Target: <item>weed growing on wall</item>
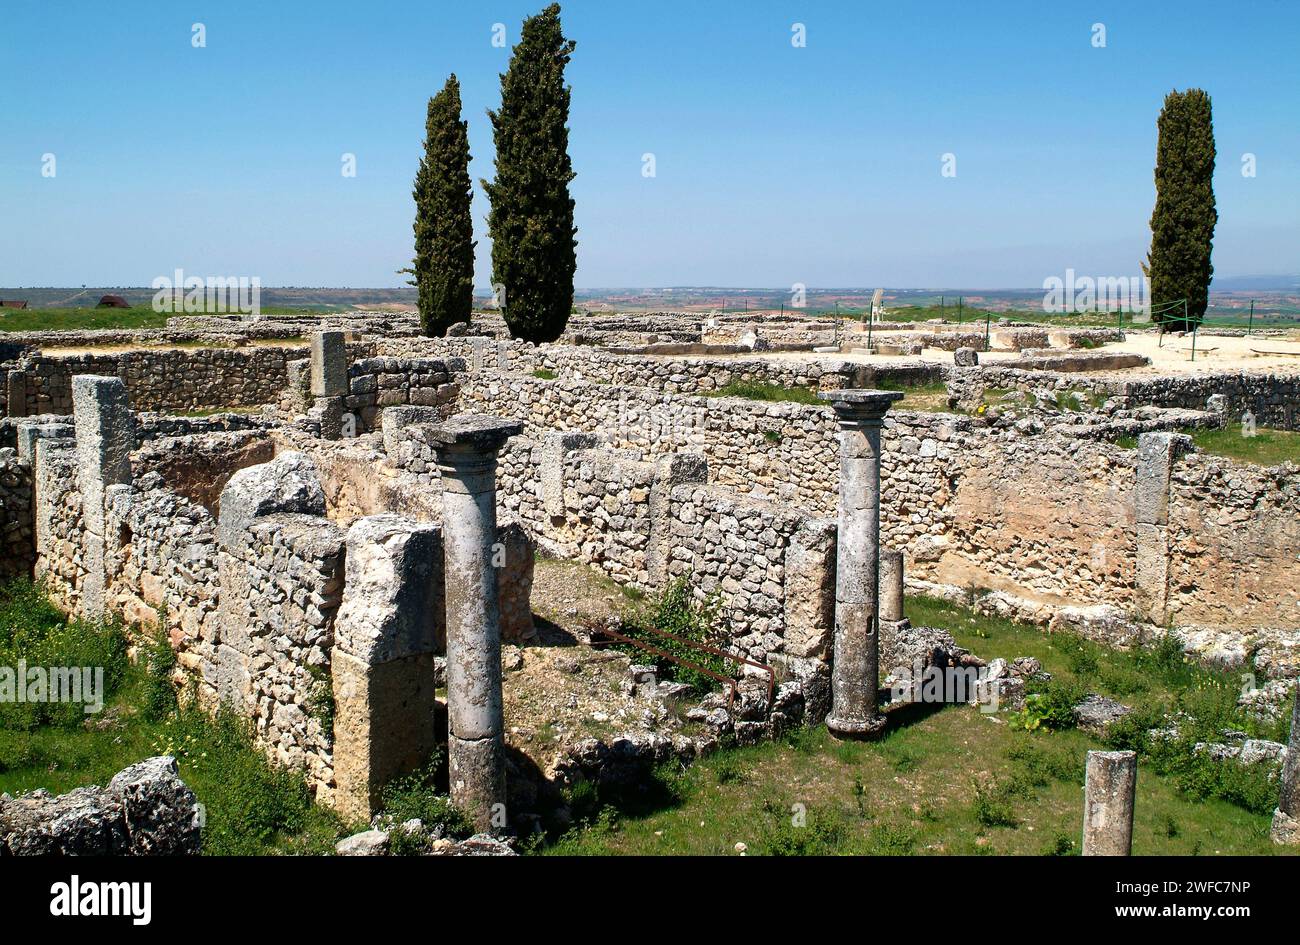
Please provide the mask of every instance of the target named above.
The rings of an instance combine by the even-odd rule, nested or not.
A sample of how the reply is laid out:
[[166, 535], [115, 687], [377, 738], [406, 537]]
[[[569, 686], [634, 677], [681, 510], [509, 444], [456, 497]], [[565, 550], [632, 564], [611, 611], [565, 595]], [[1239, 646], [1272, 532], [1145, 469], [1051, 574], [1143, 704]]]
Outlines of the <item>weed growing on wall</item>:
[[176, 655], [161, 621], [141, 653], [146, 675], [143, 689], [141, 710], [145, 719], [156, 722], [164, 719], [177, 710], [176, 691], [171, 678], [176, 665]]

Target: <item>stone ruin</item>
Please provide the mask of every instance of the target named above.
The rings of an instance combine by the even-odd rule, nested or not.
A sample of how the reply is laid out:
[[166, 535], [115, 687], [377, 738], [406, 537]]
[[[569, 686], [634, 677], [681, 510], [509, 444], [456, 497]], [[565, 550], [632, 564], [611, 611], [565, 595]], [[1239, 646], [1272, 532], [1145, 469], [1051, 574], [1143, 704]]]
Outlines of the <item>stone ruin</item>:
[[[975, 661], [938, 630], [911, 626], [902, 613], [903, 588], [964, 600], [980, 585], [979, 608], [1131, 646], [1176, 623], [1190, 653], [1281, 681], [1300, 668], [1294, 577], [1300, 474], [1294, 466], [1264, 469], [1199, 455], [1174, 427], [1216, 423], [1243, 403], [1280, 425], [1297, 378], [1225, 380], [1205, 412], [1206, 378], [1139, 384], [1024, 357], [1020, 366], [982, 366], [964, 355], [939, 374], [932, 363], [875, 368], [835, 360], [787, 361], [666, 351], [666, 344], [720, 344], [716, 322], [694, 342], [645, 317], [656, 338], [611, 318], [605, 344], [523, 345], [482, 331], [433, 340], [339, 324], [313, 334], [308, 348], [251, 349], [218, 368], [249, 379], [263, 413], [178, 417], [209, 384], [191, 351], [147, 354], [186, 379], [175, 396], [128, 351], [110, 376], [78, 371], [109, 365], [103, 358], [69, 363], [30, 351], [8, 376], [9, 417], [1, 426], [0, 507], [5, 573], [35, 573], [66, 608], [89, 616], [111, 611], [143, 625], [164, 618], [181, 669], [206, 705], [231, 704], [250, 718], [270, 758], [304, 773], [320, 801], [357, 820], [377, 812], [383, 785], [446, 744], [453, 797], [484, 831], [526, 826], [539, 795], [581, 779], [616, 780], [672, 756], [688, 762], [730, 736], [743, 743], [823, 720], [840, 735], [874, 735], [883, 723], [877, 678], [901, 665]], [[656, 591], [683, 577], [721, 601], [730, 651], [765, 668], [739, 678], [734, 701], [715, 695], [678, 713], [683, 724], [633, 724], [611, 736], [577, 736], [533, 770], [510, 741], [508, 651], [538, 639], [529, 598], [537, 552], [590, 564], [621, 585]], [[888, 410], [901, 394], [862, 389], [874, 382], [932, 383], [939, 376], [959, 404], [986, 387], [1065, 385], [1106, 398], [1106, 409], [1062, 422], [1029, 415], [1010, 425], [965, 415]], [[829, 407], [700, 396], [734, 380], [819, 388]], [[637, 711], [659, 716], [678, 696], [634, 664], [626, 685]], [[780, 344], [808, 345], [795, 323], [763, 329]], [[1001, 668], [997, 692], [1014, 696], [1022, 670]], [[324, 689], [335, 703], [331, 725], [315, 709]], [[1136, 432], [1137, 451], [1112, 442]]]

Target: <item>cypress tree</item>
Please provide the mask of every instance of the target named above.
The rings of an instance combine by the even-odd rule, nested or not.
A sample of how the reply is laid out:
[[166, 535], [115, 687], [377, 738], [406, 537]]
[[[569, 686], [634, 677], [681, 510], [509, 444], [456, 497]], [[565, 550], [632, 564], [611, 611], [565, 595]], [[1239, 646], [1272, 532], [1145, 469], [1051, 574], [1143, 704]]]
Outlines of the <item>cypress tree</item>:
[[488, 113], [494, 129], [496, 181], [482, 181], [490, 201], [489, 230], [492, 238], [493, 283], [504, 287], [503, 314], [512, 336], [535, 342], [555, 341], [565, 329], [572, 307], [574, 274], [576, 267], [574, 207], [567, 185], [575, 177], [567, 150], [570, 89], [564, 83], [564, 69], [576, 44], [562, 36], [559, 4], [551, 4], [542, 12], [525, 20], [506, 73], [501, 76], [502, 94], [500, 110]]
[[1213, 268], [1211, 261], [1212, 243], [1217, 216], [1212, 180], [1216, 158], [1210, 97], [1201, 89], [1191, 89], [1167, 94], [1158, 121], [1158, 140], [1155, 173], [1156, 201], [1150, 223], [1152, 238], [1147, 267], [1150, 283], [1150, 300], [1154, 306], [1186, 298], [1187, 314], [1185, 322], [1181, 307], [1165, 313], [1155, 312], [1152, 317], [1174, 330], [1190, 329], [1204, 318]]
[[471, 211], [471, 184], [468, 169], [470, 159], [466, 122], [461, 120], [460, 85], [452, 73], [442, 90], [428, 101], [424, 151], [412, 190], [417, 209], [414, 222], [415, 250], [413, 268], [422, 332], [429, 336], [444, 336], [450, 324], [469, 321], [472, 305], [474, 250]]

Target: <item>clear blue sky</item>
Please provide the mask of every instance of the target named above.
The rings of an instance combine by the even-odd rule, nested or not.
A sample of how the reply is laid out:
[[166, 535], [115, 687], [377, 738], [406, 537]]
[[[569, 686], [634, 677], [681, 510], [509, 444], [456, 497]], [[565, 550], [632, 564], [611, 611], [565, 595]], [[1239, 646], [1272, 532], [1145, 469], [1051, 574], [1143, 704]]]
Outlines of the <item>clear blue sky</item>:
[[[1070, 267], [1085, 275], [1136, 275], [1148, 241], [1156, 117], [1167, 90], [1200, 85], [1212, 95], [1219, 160], [1215, 267], [1219, 276], [1300, 272], [1300, 3], [1284, 0], [1133, 2], [698, 2], [564, 2], [564, 31], [578, 43], [569, 71], [580, 287], [691, 285], [757, 286], [1030, 287]], [[257, 275], [265, 285], [389, 286], [411, 256], [411, 181], [418, 161], [426, 100], [453, 70], [461, 79], [471, 139], [479, 286], [489, 283], [490, 245], [483, 231], [488, 204], [476, 181], [493, 173], [487, 108], [495, 106], [509, 51], [491, 45], [493, 23], [502, 22], [513, 45], [522, 19], [544, 2], [183, 2], [3, 0], [0, 27], [0, 285], [144, 285], [180, 266], [188, 275]], [[806, 24], [807, 48], [791, 46], [791, 24]], [[1257, 155], [1257, 177], [1241, 176], [1242, 153]], [[191, 46], [191, 25], [206, 24], [206, 49]], [[357, 177], [340, 175], [342, 154], [356, 154]], [[940, 176], [945, 152], [956, 154], [957, 177]], [[1090, 44], [1096, 22], [1106, 24], [1106, 49]], [[656, 155], [656, 178], [641, 176], [645, 152]], [[40, 175], [45, 153], [55, 154], [57, 177]]]

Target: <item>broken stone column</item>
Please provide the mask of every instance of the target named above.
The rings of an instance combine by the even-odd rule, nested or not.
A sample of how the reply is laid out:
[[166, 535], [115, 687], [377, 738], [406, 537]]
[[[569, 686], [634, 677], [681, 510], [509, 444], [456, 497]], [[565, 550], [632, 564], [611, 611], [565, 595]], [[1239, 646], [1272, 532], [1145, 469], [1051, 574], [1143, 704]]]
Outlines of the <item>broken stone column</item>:
[[380, 810], [382, 788], [394, 777], [417, 769], [437, 747], [434, 655], [436, 630], [443, 611], [442, 551], [441, 530], [435, 523], [416, 523], [389, 513], [357, 519], [347, 532], [344, 596], [335, 621], [335, 641], [330, 664], [335, 703], [333, 756], [336, 787], [335, 808], [345, 818], [367, 821]]
[[83, 563], [85, 575], [79, 591], [78, 614], [93, 619], [103, 615], [107, 603], [106, 524], [106, 492], [109, 486], [131, 483], [130, 454], [135, 445], [135, 423], [124, 382], [120, 378], [77, 374], [72, 379], [73, 407], [77, 456], [77, 478], [82, 499], [83, 521]]
[[1274, 813], [1271, 829], [1272, 840], [1277, 844], [1300, 845], [1300, 680], [1296, 680], [1297, 698], [1294, 708], [1287, 752], [1282, 772], [1279, 804]]
[[880, 484], [880, 430], [890, 405], [903, 396], [901, 392], [858, 389], [847, 389], [819, 393], [835, 410], [840, 428], [840, 473], [836, 567], [836, 605], [832, 671], [832, 708], [826, 724], [835, 735], [862, 738], [881, 734], [886, 722], [878, 707], [879, 662], [878, 605]]
[[1137, 757], [1134, 751], [1088, 751], [1086, 764], [1085, 799], [1082, 852], [1086, 856], [1127, 856], [1131, 854], [1137, 768]]
[[445, 570], [447, 689], [449, 724], [448, 755], [451, 797], [481, 831], [504, 827], [505, 781], [500, 652], [501, 647], [498, 566], [504, 562], [494, 561], [494, 545], [497, 540], [495, 489], [496, 457], [508, 438], [522, 432], [522, 423], [479, 414], [461, 414], [427, 431], [436, 452], [442, 481]]
[[882, 549], [880, 553], [880, 622], [896, 625], [904, 623], [906, 619], [904, 615], [904, 557], [902, 551], [891, 549]]
[[342, 437], [343, 416], [345, 412], [345, 399], [349, 393], [348, 364], [345, 342], [347, 337], [343, 331], [321, 331], [313, 334], [311, 345], [311, 393], [315, 402], [315, 408], [321, 417], [321, 435], [323, 439], [336, 440]]

